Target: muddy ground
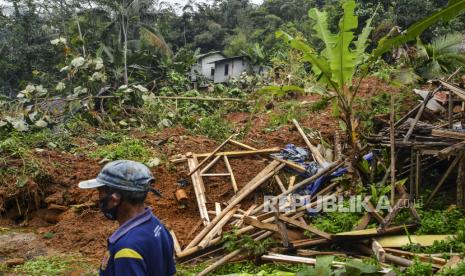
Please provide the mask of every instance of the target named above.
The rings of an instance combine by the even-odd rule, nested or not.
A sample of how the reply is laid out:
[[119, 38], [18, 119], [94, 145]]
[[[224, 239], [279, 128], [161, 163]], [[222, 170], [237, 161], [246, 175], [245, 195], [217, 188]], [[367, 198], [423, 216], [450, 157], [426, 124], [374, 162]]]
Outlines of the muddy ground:
[[[0, 232], [0, 261], [10, 258], [23, 257], [27, 258], [52, 252], [79, 253], [98, 262], [102, 255], [106, 246], [106, 238], [117, 228], [116, 224], [105, 219], [95, 207], [97, 196], [96, 192], [79, 190], [76, 185], [79, 181], [94, 178], [102, 166], [97, 161], [75, 156], [68, 153], [46, 150], [34, 153], [35, 157], [45, 166], [47, 177], [40, 179], [41, 183], [27, 183], [35, 193], [25, 195], [29, 203], [27, 210], [18, 210], [17, 206], [4, 206], [5, 210], [0, 219], [0, 227], [10, 229], [21, 228], [23, 238], [10, 231]], [[186, 245], [193, 236], [192, 230], [200, 221], [193, 188], [189, 186], [187, 190], [190, 201], [186, 209], [179, 209], [174, 196], [178, 180], [186, 178], [187, 164], [179, 164], [175, 166], [166, 162], [152, 170], [157, 179], [155, 186], [165, 195], [161, 199], [155, 198], [151, 195], [147, 198], [147, 203], [166, 226], [174, 231], [181, 245]], [[201, 153], [212, 151], [220, 143], [204, 137], [190, 135], [185, 129], [174, 127], [152, 134], [135, 131], [132, 135], [148, 142], [152, 147], [154, 155], [158, 157], [168, 157], [189, 152]], [[251, 120], [253, 126], [242, 142], [260, 149], [277, 146], [283, 147], [290, 142], [303, 147], [305, 145], [295, 127], [288, 125], [271, 132], [263, 131], [269, 123], [269, 116], [262, 114], [252, 116], [248, 113], [231, 113], [227, 118], [237, 130]], [[323, 110], [312, 114], [300, 122], [302, 126], [318, 130], [328, 141], [332, 141], [334, 132], [338, 127], [337, 120], [331, 116], [331, 105]], [[230, 159], [239, 188], [243, 186], [267, 165], [265, 161], [256, 157]], [[232, 195], [232, 188], [228, 179], [222, 178], [216, 179], [212, 178], [205, 182], [209, 210], [214, 210], [214, 202], [226, 202]], [[370, 78], [362, 87], [364, 97], [369, 97], [387, 90], [385, 84]], [[244, 201], [243, 209], [257, 201], [262, 194], [272, 192], [277, 186], [259, 190]], [[43, 208], [52, 204], [67, 207], [63, 210], [50, 210]], [[221, 162], [211, 170], [214, 172], [225, 172], [225, 166]], [[304, 96], [298, 100], [311, 102], [317, 100], [317, 96]], [[80, 139], [79, 144], [94, 142]], [[228, 145], [226, 149], [239, 149]]]

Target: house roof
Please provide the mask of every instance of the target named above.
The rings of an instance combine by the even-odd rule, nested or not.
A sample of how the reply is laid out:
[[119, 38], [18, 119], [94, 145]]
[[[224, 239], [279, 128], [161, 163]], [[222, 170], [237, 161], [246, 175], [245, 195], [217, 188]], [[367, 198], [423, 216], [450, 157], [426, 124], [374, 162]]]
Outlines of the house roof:
[[222, 59], [212, 62], [209, 63], [219, 63], [226, 62], [230, 60], [241, 59], [248, 59], [246, 60], [250, 59], [246, 56], [232, 56], [234, 57], [229, 57]]
[[207, 53], [201, 54], [196, 58], [199, 60], [211, 55], [218, 54], [224, 57], [227, 57], [220, 51], [212, 51]]

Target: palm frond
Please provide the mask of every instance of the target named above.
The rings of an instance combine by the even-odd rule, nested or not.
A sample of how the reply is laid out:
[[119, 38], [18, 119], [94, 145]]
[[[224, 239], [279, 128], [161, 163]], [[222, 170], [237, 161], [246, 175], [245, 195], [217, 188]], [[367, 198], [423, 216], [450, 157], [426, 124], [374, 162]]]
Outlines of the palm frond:
[[169, 56], [170, 56], [174, 55], [171, 49], [165, 41], [162, 36], [156, 33], [153, 29], [145, 25], [140, 27], [140, 36], [142, 41], [148, 44], [154, 48], [159, 49], [164, 53]]

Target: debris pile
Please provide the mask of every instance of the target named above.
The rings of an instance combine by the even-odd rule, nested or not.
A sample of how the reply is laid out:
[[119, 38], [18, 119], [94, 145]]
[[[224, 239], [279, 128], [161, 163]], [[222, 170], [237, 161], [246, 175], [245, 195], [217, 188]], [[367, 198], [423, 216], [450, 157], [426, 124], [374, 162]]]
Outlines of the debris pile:
[[[342, 256], [359, 259], [363, 256], [375, 256], [382, 265], [381, 273], [388, 273], [391, 269], [390, 263], [404, 268], [413, 264], [414, 259], [430, 263], [437, 271], [448, 264], [447, 259], [399, 250], [405, 245], [415, 243], [425, 246], [432, 245], [435, 240], [447, 240], [452, 235], [409, 235], [421, 222], [414, 204], [420, 193], [422, 172], [453, 156], [452, 160], [427, 202], [433, 198], [455, 167], [459, 166], [457, 206], [464, 206], [465, 162], [462, 152], [465, 147], [465, 129], [460, 123], [464, 109], [465, 90], [441, 80], [438, 88], [426, 94], [423, 101], [397, 122], [393, 121], [378, 133], [365, 137], [369, 146], [358, 150], [361, 157], [358, 162], [360, 168], [354, 168], [352, 159], [343, 156], [340, 135], [335, 133], [333, 150], [314, 143], [296, 120], [292, 121], [307, 149], [289, 145], [283, 149], [277, 148], [258, 149], [235, 140], [233, 134], [211, 153], [189, 153], [173, 157], [170, 161], [176, 164], [186, 164], [188, 169], [187, 178], [179, 181], [179, 188], [176, 194], [181, 206], [193, 203], [194, 199], [186, 199], [187, 180], [191, 181], [201, 220], [191, 231], [192, 240], [181, 246], [172, 230], [178, 262], [182, 264], [212, 258], [212, 264], [198, 275], [207, 275], [223, 264], [236, 260], [249, 253], [245, 247], [241, 247], [239, 242], [243, 237], [258, 243], [272, 237], [276, 242], [261, 253], [261, 260], [315, 265], [315, 256], [325, 255]], [[345, 175], [358, 175], [363, 186], [372, 183], [383, 186], [390, 182], [389, 208], [382, 211], [370, 197], [362, 198], [363, 209], [358, 210], [363, 215], [353, 230], [348, 232], [332, 233], [325, 232], [312, 224], [317, 213], [325, 212], [325, 206], [341, 198], [346, 199], [355, 194], [354, 189], [344, 187], [339, 180]], [[238, 185], [230, 159], [253, 156], [266, 162], [266, 167], [245, 185]], [[210, 178], [226, 177], [231, 183], [232, 197], [226, 202], [209, 202], [205, 187]], [[238, 246], [232, 250], [227, 250], [223, 234], [229, 231], [235, 234]], [[270, 190], [275, 192], [264, 198], [250, 196], [259, 189], [270, 185], [276, 185]], [[410, 213], [411, 220], [393, 223], [402, 209]], [[211, 168], [222, 161], [226, 170], [222, 173], [210, 173]], [[391, 166], [384, 166], [386, 148], [391, 151]], [[237, 151], [223, 151], [226, 144], [238, 147]], [[449, 97], [442, 101], [436, 101], [439, 92]], [[431, 112], [443, 109], [448, 104], [446, 115]], [[433, 119], [428, 122], [419, 121], [426, 114]], [[333, 261], [333, 267], [344, 266], [343, 262]], [[404, 178], [410, 179], [408, 188], [404, 186]]]

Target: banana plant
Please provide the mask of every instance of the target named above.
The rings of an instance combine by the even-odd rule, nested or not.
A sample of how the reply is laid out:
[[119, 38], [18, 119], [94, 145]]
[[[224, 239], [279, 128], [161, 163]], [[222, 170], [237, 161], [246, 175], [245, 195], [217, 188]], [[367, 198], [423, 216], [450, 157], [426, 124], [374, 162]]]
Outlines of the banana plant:
[[[370, 35], [373, 29], [371, 25], [373, 17], [367, 20], [361, 32], [356, 37], [355, 32], [358, 28], [358, 18], [355, 14], [356, 4], [355, 0], [342, 0], [343, 15], [339, 22], [339, 33], [332, 33], [329, 29], [327, 12], [314, 8], [309, 11], [309, 16], [314, 22], [312, 27], [315, 32], [316, 37], [324, 43], [324, 49], [319, 52], [305, 41], [303, 39], [295, 38], [282, 31], [278, 31], [276, 35], [284, 39], [289, 45], [302, 53], [302, 62], [309, 62], [312, 66], [312, 70], [319, 81], [332, 89], [336, 96], [338, 107], [341, 111], [342, 119], [344, 123], [353, 148], [356, 149], [357, 135], [357, 124], [353, 117], [353, 107], [362, 79], [366, 77], [373, 63], [384, 54], [392, 49], [417, 38], [423, 31], [436, 22], [449, 20], [461, 13], [465, 8], [465, 0], [450, 0], [447, 7], [416, 23], [396, 36], [389, 35], [381, 39], [376, 48], [370, 53], [366, 52]], [[359, 77], [354, 79], [356, 72]]]

